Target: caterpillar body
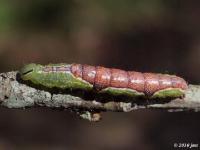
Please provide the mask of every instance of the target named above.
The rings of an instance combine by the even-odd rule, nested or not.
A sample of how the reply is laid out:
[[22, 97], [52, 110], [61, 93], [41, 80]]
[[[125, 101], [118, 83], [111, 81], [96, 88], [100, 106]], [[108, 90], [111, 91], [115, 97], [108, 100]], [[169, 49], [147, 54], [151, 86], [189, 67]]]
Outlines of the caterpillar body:
[[50, 64], [45, 66], [38, 64], [29, 64], [25, 66], [20, 70], [21, 79], [28, 80], [34, 83], [50, 88], [71, 89], [80, 89], [88, 91], [94, 90], [98, 93], [108, 93], [112, 95], [127, 95], [132, 97], [161, 98], [170, 98], [183, 97], [186, 89], [187, 90], [188, 86], [185, 80], [177, 76], [173, 75], [164, 74], [148, 73], [142, 73], [134, 71], [126, 71], [118, 69], [101, 67], [99, 66], [95, 67], [95, 66], [76, 64]]

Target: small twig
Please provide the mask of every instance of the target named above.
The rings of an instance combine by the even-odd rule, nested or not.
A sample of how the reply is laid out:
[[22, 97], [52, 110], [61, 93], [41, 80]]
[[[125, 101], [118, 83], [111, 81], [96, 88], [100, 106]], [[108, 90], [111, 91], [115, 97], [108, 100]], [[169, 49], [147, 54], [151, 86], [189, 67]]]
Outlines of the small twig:
[[167, 101], [158, 100], [153, 103], [151, 102], [137, 103], [137, 101], [128, 101], [124, 102], [124, 100], [118, 101], [109, 101], [109, 100], [102, 102], [95, 99], [91, 100], [84, 99], [80, 97], [69, 94], [64, 93], [60, 94], [51, 93], [47, 91], [35, 88], [19, 82], [16, 78], [18, 72], [12, 71], [14, 72], [0, 73], [0, 104], [5, 107], [12, 108], [20, 108], [40, 106], [55, 108], [62, 108], [71, 109], [79, 113], [83, 117], [87, 117], [81, 113], [84, 112], [95, 112], [89, 117], [96, 117], [88, 119], [95, 121], [99, 119], [96, 112], [107, 111], [117, 111], [126, 112], [137, 109], [142, 109], [146, 108], [147, 109], [152, 108], [169, 110], [170, 112], [179, 111], [188, 111], [186, 110], [200, 111], [200, 86], [196, 85], [189, 85], [189, 89], [187, 90], [184, 98], [178, 98], [173, 100]]

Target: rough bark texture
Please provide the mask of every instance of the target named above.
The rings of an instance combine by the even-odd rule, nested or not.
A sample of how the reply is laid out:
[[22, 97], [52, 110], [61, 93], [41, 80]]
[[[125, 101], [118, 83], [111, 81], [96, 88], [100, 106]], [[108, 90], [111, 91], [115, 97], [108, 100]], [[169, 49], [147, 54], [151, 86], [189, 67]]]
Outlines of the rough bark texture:
[[[91, 100], [81, 98], [81, 97], [63, 93], [61, 94], [57, 94], [47, 91], [32, 87], [22, 83], [17, 79], [17, 72], [13, 71], [14, 72], [0, 73], [0, 104], [5, 107], [12, 108], [21, 108], [37, 106], [41, 106], [55, 108], [62, 108], [71, 109], [80, 114], [84, 118], [88, 119], [86, 115], [81, 112], [90, 112], [113, 111], [117, 111], [128, 112], [132, 110], [145, 108], [148, 109], [150, 108], [163, 109], [167, 110], [171, 112], [178, 111], [185, 111], [187, 110], [200, 111], [200, 86], [196, 85], [189, 85], [189, 89], [187, 90], [184, 98], [179, 98], [165, 101], [159, 100], [152, 101], [150, 100], [127, 101], [125, 103], [124, 100], [119, 101], [110, 100], [106, 100], [102, 102], [95, 99]], [[99, 115], [93, 113], [95, 118], [89, 118], [89, 120], [95, 121], [95, 119], [99, 120]]]

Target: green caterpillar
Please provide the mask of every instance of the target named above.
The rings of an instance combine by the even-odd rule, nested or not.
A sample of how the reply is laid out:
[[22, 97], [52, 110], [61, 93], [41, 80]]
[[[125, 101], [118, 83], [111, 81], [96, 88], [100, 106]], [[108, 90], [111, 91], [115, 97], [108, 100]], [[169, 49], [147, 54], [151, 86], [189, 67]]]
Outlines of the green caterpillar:
[[180, 97], [184, 96], [185, 91], [188, 87], [188, 86], [185, 80], [179, 77], [173, 75], [163, 74], [147, 73], [143, 73], [132, 71], [126, 71], [118, 69], [91, 66], [87, 65], [75, 64], [51, 64], [43, 66], [39, 64], [30, 64], [23, 67], [20, 71], [21, 78], [24, 80], [28, 80], [35, 84], [44, 86], [50, 88], [54, 88], [54, 87], [62, 89], [80, 89], [88, 91], [95, 90], [93, 91], [104, 93], [108, 93], [112, 95], [126, 95], [134, 97], [160, 98], [173, 98]]

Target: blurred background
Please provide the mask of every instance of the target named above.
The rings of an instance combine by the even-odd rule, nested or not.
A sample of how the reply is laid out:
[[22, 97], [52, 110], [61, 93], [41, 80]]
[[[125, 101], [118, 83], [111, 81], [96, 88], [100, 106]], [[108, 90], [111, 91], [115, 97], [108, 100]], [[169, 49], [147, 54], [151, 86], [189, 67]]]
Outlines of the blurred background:
[[[9, 0], [0, 0], [0, 72], [5, 72], [13, 70], [17, 70], [24, 65], [32, 62], [43, 64], [64, 62], [69, 64], [73, 62], [94, 65], [101, 65], [107, 67], [114, 67], [126, 70], [132, 70], [144, 72], [157, 72], [175, 74], [185, 78], [189, 83], [196, 84], [200, 83], [200, 13], [200, 1], [196, 0], [126, 0], [107, 0], [95, 1], [89, 0], [85, 1], [77, 0], [17, 0], [13, 1]], [[74, 150], [78, 149], [85, 150], [91, 149], [104, 150], [114, 149], [119, 150], [139, 149], [143, 150], [166, 149], [174, 149], [174, 143], [189, 143], [200, 144], [200, 134], [198, 133], [200, 125], [200, 113], [186, 112], [169, 113], [161, 110], [141, 110], [128, 113], [117, 113], [109, 112], [103, 113], [103, 120], [98, 123], [91, 123], [87, 121], [79, 119], [76, 115], [66, 111], [61, 111], [43, 108], [35, 108], [23, 110], [19, 110], [0, 108], [0, 115], [1, 120], [0, 127], [0, 150], [26, 149], [63, 150]]]

